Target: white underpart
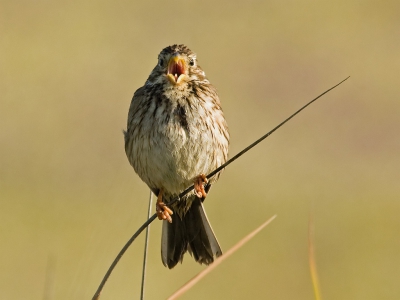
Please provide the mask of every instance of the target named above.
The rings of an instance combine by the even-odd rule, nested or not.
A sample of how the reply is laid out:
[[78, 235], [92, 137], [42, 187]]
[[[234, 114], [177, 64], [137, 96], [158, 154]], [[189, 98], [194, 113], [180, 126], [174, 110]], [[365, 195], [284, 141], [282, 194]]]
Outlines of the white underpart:
[[[162, 188], [168, 194], [175, 195], [191, 185], [195, 177], [202, 173], [207, 174], [225, 162], [227, 157], [228, 142], [220, 125], [225, 123], [221, 110], [214, 110], [212, 115], [209, 110], [214, 106], [212, 98], [201, 94], [203, 101], [179, 88], [166, 89], [164, 95], [171, 100], [172, 112], [174, 111], [178, 104], [185, 108], [189, 131], [182, 127], [179, 119], [174, 113], [170, 114], [170, 122], [165, 126], [154, 126], [154, 124], [163, 123], [165, 116], [165, 110], [169, 108], [165, 103], [161, 104], [154, 116], [155, 102], [153, 102], [147, 111], [142, 113], [148, 116], [143, 119], [141, 134], [151, 138], [141, 139], [142, 143], [132, 143], [133, 156], [130, 161], [139, 175], [151, 188]], [[193, 108], [189, 109], [187, 102], [178, 103], [185, 95]], [[216, 129], [211, 132], [212, 127]], [[202, 119], [206, 122], [198, 121]]]

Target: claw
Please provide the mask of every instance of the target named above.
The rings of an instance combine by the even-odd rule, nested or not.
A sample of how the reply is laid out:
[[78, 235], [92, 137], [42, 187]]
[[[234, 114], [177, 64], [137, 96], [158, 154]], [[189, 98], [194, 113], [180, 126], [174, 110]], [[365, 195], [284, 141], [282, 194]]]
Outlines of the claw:
[[204, 183], [207, 184], [208, 182], [208, 180], [204, 174], [201, 174], [195, 178], [194, 183], [194, 187], [196, 195], [200, 198], [206, 198], [207, 194], [205, 191], [204, 187]]
[[169, 208], [167, 206], [162, 200], [162, 190], [160, 190], [157, 201], [156, 206], [156, 210], [157, 216], [159, 220], [166, 220], [170, 223], [172, 223], [172, 219], [171, 215], [173, 215], [173, 211]]

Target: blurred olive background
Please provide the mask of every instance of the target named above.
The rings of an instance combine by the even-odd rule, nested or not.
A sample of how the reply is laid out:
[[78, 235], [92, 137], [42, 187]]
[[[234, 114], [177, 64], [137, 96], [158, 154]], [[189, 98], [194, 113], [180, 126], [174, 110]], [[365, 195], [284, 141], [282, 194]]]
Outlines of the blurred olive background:
[[[182, 299], [313, 299], [307, 252], [309, 216], [314, 220], [316, 258], [323, 299], [400, 299], [400, 183], [400, 103], [400, 25], [398, 1], [240, 1], [197, 1], [1, 1], [0, 20], [0, 129], [0, 240], [0, 299], [90, 299], [116, 254], [146, 218], [149, 189], [137, 176], [125, 157], [122, 130], [126, 128], [126, 117], [133, 92], [142, 85], [157, 62], [157, 54], [167, 45], [183, 42], [198, 54], [199, 63], [218, 90], [231, 132], [231, 156], [265, 133], [308, 101], [350, 75], [350, 79], [315, 103], [253, 150], [228, 167], [206, 200], [207, 212], [222, 247], [227, 250], [245, 235], [276, 213], [278, 218], [249, 243], [186, 294]], [[161, 222], [153, 222], [151, 232], [146, 292], [146, 299], [164, 299], [204, 268], [187, 255], [183, 264], [172, 270], [164, 269], [160, 259]], [[139, 299], [144, 235], [139, 237], [123, 257], [105, 287], [101, 299]]]

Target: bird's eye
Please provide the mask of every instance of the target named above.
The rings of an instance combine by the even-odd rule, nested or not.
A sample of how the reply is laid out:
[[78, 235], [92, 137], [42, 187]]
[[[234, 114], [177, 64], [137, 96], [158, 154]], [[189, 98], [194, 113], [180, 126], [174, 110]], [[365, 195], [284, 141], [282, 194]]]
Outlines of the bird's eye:
[[162, 67], [164, 63], [164, 60], [161, 58], [159, 58], [159, 63], [158, 61], [159, 66], [161, 66]]
[[190, 66], [194, 66], [195, 62], [194, 63], [194, 59], [190, 59], [189, 64]]

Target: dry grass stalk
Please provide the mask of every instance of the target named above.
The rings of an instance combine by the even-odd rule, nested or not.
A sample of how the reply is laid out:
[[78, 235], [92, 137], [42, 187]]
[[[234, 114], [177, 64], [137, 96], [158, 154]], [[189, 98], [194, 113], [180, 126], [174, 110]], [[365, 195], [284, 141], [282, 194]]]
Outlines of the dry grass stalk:
[[203, 278], [213, 270], [226, 259], [229, 257], [240, 248], [244, 245], [250, 240], [265, 227], [273, 221], [277, 217], [274, 215], [260, 226], [246, 236], [224, 254], [215, 260], [213, 264], [209, 265], [209, 266], [194, 277], [178, 290], [172, 295], [167, 300], [172, 300], [177, 299], [190, 289], [196, 284]]

